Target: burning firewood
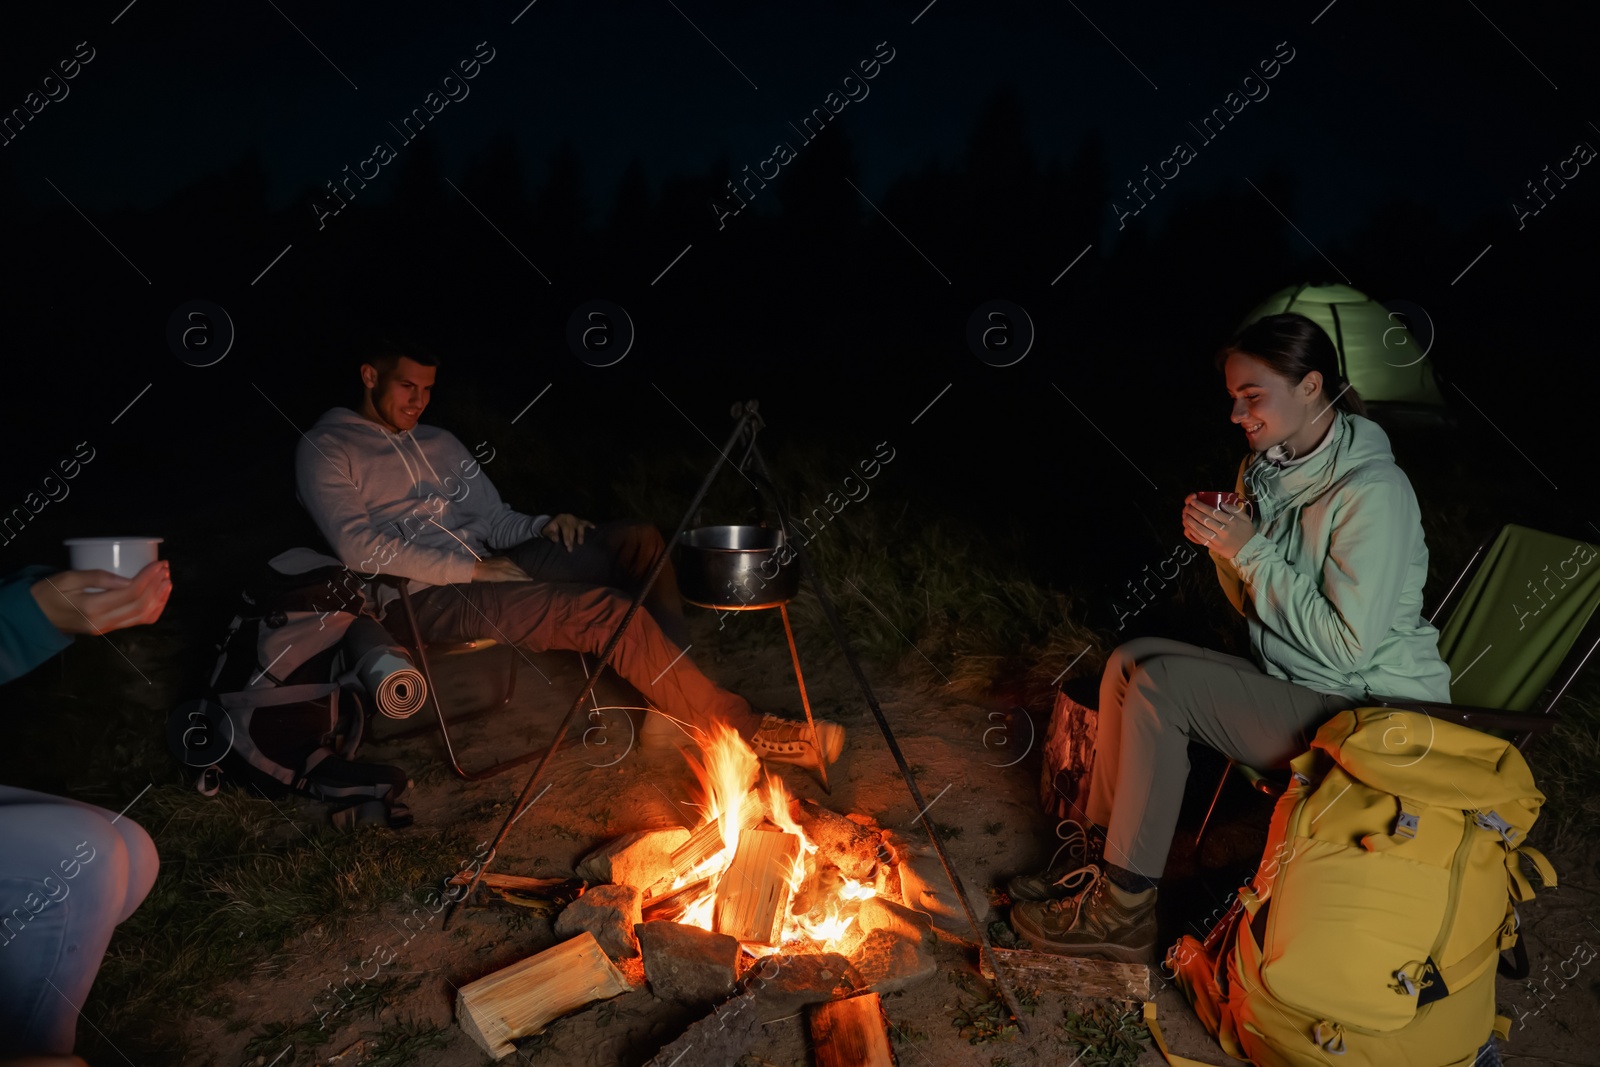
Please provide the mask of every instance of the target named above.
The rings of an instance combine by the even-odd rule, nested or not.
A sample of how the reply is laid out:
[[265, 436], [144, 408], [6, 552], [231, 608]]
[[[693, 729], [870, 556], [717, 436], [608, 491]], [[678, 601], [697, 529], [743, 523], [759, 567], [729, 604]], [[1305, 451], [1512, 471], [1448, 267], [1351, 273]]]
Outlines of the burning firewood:
[[569, 940], [460, 988], [456, 1003], [456, 1020], [464, 1031], [492, 1057], [499, 1059], [517, 1051], [511, 1040], [538, 1033], [556, 1018], [597, 1000], [606, 999], [633, 989], [624, 974], [609, 960], [592, 934], [586, 931]]
[[877, 992], [821, 1004], [812, 1010], [809, 1022], [817, 1067], [893, 1067], [886, 1021]]
[[845, 883], [844, 875], [837, 866], [825, 861], [819, 862], [813, 857], [806, 862], [806, 877], [801, 887], [795, 894], [791, 904], [792, 911], [815, 922], [825, 919], [827, 904], [836, 900]]
[[743, 830], [733, 860], [719, 882], [714, 910], [714, 926], [717, 931], [734, 937], [744, 943], [774, 945], [780, 941], [790, 898], [790, 879], [801, 844], [800, 839], [782, 831], [757, 827]]
[[808, 838], [832, 864], [842, 870], [844, 876], [862, 882], [871, 882], [879, 862], [880, 848], [883, 842], [881, 830], [827, 809], [810, 799], [791, 804], [797, 822]]
[[642, 905], [642, 921], [665, 920], [676, 920], [693, 900], [705, 891], [711, 885], [711, 878], [707, 876], [687, 883], [681, 887], [648, 899]]
[[[687, 841], [672, 853], [671, 864], [674, 878], [688, 873], [723, 850], [725, 845], [723, 828], [720, 820], [714, 819], [703, 824], [695, 830]], [[763, 814], [759, 795], [751, 793], [746, 795], [740, 809], [740, 830], [746, 830], [762, 822]]]

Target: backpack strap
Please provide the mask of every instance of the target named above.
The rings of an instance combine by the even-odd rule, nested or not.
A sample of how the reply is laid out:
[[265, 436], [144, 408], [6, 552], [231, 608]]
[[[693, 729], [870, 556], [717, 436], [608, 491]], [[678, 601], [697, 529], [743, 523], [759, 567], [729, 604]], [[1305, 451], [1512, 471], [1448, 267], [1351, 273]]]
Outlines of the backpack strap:
[[1509, 888], [1512, 900], [1519, 903], [1533, 899], [1535, 893], [1531, 882], [1521, 868], [1520, 857], [1527, 857], [1534, 867], [1545, 887], [1549, 888], [1557, 886], [1557, 876], [1553, 867], [1540, 851], [1527, 846], [1507, 850], [1505, 861], [1510, 883]]
[[1143, 1020], [1154, 1042], [1168, 1064], [1172, 1067], [1205, 1067], [1205, 1065], [1195, 1060], [1173, 1054], [1168, 1048], [1163, 1034], [1157, 1022], [1157, 1010], [1155, 1002], [1147, 1001], [1143, 1003]]
[[1429, 806], [1418, 800], [1400, 795], [1395, 795], [1398, 810], [1392, 832], [1388, 835], [1372, 834], [1364, 836], [1361, 840], [1361, 845], [1370, 852], [1381, 852], [1412, 841], [1416, 838], [1422, 814]]
[[1504, 949], [1516, 943], [1514, 912], [1508, 910], [1508, 919], [1477, 947], [1470, 953], [1450, 966], [1439, 968], [1438, 973], [1446, 991], [1453, 992], [1475, 972], [1481, 969]]

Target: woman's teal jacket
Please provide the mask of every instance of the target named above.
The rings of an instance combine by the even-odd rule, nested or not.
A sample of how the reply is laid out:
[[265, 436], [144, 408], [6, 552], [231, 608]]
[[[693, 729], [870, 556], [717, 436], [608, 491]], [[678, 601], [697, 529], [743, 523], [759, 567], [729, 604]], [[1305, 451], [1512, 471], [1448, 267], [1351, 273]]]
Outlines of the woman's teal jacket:
[[1428, 560], [1416, 497], [1406, 476], [1396, 465], [1386, 433], [1372, 420], [1338, 411], [1328, 446], [1298, 465], [1279, 468], [1256, 452], [1242, 462], [1235, 491], [1256, 502], [1256, 533], [1231, 560], [1211, 553], [1225, 594], [1247, 619], [1254, 657], [1267, 673], [1316, 690], [1360, 699], [1371, 696], [1447, 701], [1450, 672], [1438, 653], [1438, 631], [1421, 615]]

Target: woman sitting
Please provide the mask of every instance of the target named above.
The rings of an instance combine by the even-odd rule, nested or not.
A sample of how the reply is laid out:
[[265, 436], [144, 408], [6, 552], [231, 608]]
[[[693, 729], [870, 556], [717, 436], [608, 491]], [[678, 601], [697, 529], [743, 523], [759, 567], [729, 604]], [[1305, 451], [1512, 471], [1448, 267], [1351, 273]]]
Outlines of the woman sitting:
[[[79, 1012], [88, 995], [115, 927], [127, 919], [152, 889], [160, 862], [150, 835], [131, 818], [83, 802], [0, 784], [0, 1067], [84, 1067], [84, 1061], [72, 1055]], [[131, 580], [103, 570], [54, 572], [51, 567], [28, 567], [0, 581], [0, 685], [28, 672], [70, 644], [75, 634], [100, 634], [157, 620], [172, 590], [168, 563], [157, 560]]]
[[1235, 490], [1254, 507], [1208, 507], [1189, 494], [1181, 517], [1186, 538], [1209, 549], [1225, 594], [1247, 619], [1254, 662], [1162, 638], [1140, 638], [1119, 646], [1108, 659], [1101, 682], [1098, 729], [1086, 827], [1074, 826], [1062, 837], [1075, 843], [1079, 866], [1011, 879], [1012, 926], [1042, 951], [1136, 962], [1155, 960], [1155, 895], [1174, 834], [1189, 768], [1187, 745], [1194, 739], [1252, 767], [1280, 767], [1308, 748], [1316, 729], [1332, 715], [1371, 696], [1447, 701], [1450, 675], [1437, 650], [1437, 631], [1420, 615], [1428, 557], [1413, 487], [1395, 463], [1387, 437], [1338, 373], [1335, 348], [1320, 326], [1298, 313], [1263, 317], [1239, 333], [1216, 357], [1233, 402], [1232, 421], [1244, 430], [1251, 452], [1242, 462]]

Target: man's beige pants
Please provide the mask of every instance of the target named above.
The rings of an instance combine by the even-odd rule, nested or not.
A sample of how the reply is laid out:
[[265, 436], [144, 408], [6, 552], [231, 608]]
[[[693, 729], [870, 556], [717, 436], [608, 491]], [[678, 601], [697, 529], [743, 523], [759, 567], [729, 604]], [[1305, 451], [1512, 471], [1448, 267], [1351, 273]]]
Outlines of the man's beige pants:
[[1249, 660], [1162, 638], [1138, 638], [1121, 645], [1109, 656], [1101, 682], [1096, 747], [1087, 813], [1092, 823], [1107, 828], [1104, 858], [1109, 863], [1154, 879], [1162, 873], [1174, 834], [1189, 771], [1188, 742], [1197, 740], [1238, 762], [1257, 768], [1281, 767], [1308, 748], [1317, 728], [1334, 714], [1357, 703], [1339, 694], [1327, 694], [1267, 675]]

